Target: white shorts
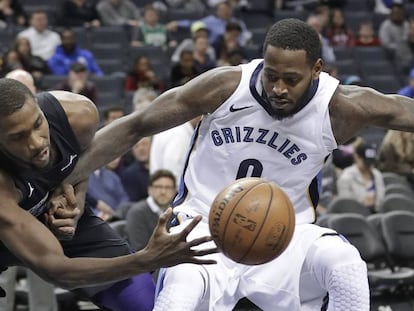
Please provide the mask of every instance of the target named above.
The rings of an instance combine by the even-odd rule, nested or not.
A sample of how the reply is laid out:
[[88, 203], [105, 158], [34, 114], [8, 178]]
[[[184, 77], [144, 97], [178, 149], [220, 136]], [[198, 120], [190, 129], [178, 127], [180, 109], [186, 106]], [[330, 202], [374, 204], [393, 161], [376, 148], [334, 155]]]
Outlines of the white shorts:
[[[188, 269], [199, 269], [208, 274], [206, 280], [207, 290], [202, 302], [200, 301], [196, 310], [232, 310], [237, 303], [242, 297], [246, 297], [260, 308], [264, 310], [301, 310], [301, 302], [299, 296], [299, 282], [302, 266], [309, 248], [313, 242], [325, 233], [335, 233], [333, 230], [310, 224], [301, 224], [296, 226], [292, 240], [287, 249], [277, 258], [265, 264], [249, 266], [237, 263], [220, 253], [208, 256], [217, 260], [217, 264], [204, 266], [194, 265], [187, 265]], [[188, 239], [192, 239], [210, 234], [207, 222], [201, 222], [189, 235]], [[180, 232], [191, 220], [185, 220], [181, 225], [172, 228], [170, 232]], [[213, 247], [215, 242], [210, 242], [198, 247]], [[173, 287], [177, 285], [163, 283], [161, 288]], [[174, 273], [174, 267], [166, 269], [165, 274]], [[191, 291], [191, 285], [187, 284]]]

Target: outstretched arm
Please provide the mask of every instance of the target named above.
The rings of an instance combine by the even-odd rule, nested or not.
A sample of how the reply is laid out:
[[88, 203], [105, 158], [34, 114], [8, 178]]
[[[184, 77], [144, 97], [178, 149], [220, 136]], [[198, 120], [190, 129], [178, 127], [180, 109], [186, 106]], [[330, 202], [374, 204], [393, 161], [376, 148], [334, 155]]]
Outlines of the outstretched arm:
[[344, 143], [357, 134], [359, 130], [366, 126], [373, 126], [405, 131], [414, 132], [414, 100], [404, 96], [393, 94], [386, 95], [370, 88], [354, 86], [342, 86], [341, 84], [338, 88], [330, 104], [330, 113], [332, 126], [334, 134], [339, 144]]
[[240, 69], [236, 67], [221, 67], [205, 73], [193, 79], [183, 86], [166, 91], [151, 103], [132, 113], [109, 124], [97, 132], [90, 146], [79, 159], [75, 169], [65, 182], [76, 183], [85, 178], [88, 174], [128, 151], [140, 138], [154, 134], [181, 124], [197, 116], [213, 111], [233, 93], [240, 80]]
[[19, 207], [17, 203], [16, 192], [12, 181], [5, 174], [0, 174], [0, 234], [0, 238], [7, 248], [26, 265], [46, 280], [61, 287], [70, 289], [112, 282], [128, 278], [139, 273], [153, 271], [158, 268], [185, 262], [210, 264], [215, 262], [197, 257], [216, 252], [215, 248], [197, 251], [191, 248], [211, 239], [206, 237], [186, 242], [187, 235], [202, 218], [197, 216], [184, 231], [178, 234], [169, 234], [165, 226], [172, 215], [172, 210], [168, 209], [161, 217], [152, 237], [146, 248], [139, 252], [129, 255], [112, 258], [69, 258], [65, 256], [59, 242], [45, 226], [30, 214]]

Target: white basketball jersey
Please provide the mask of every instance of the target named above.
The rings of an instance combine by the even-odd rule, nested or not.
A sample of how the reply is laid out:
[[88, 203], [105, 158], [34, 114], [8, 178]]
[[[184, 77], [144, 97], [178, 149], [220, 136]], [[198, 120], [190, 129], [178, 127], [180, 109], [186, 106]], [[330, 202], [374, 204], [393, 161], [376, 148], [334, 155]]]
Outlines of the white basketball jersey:
[[321, 169], [325, 159], [337, 145], [331, 127], [328, 105], [338, 85], [338, 80], [322, 72], [314, 87], [314, 95], [302, 109], [291, 117], [278, 121], [270, 115], [268, 103], [260, 96], [261, 92], [260, 76], [263, 65], [263, 60], [254, 60], [249, 63], [241, 66], [242, 70], [241, 80], [236, 90], [218, 109], [204, 117], [193, 139], [193, 144], [184, 173], [184, 182], [181, 186], [176, 202], [176, 210], [190, 215], [201, 214], [207, 221], [210, 206], [218, 192], [236, 179], [249, 176], [260, 177], [278, 184], [288, 195], [296, 211], [296, 223], [309, 223], [315, 221], [315, 209], [318, 198], [318, 189], [317, 176]]

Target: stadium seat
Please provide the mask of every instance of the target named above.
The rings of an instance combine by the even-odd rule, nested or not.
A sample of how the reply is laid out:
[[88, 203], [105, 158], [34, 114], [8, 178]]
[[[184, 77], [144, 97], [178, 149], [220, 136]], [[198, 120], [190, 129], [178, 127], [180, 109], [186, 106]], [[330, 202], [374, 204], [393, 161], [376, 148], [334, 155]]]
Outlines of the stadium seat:
[[366, 85], [386, 94], [391, 94], [395, 93], [402, 87], [401, 83], [396, 75], [392, 74], [387, 74], [389, 75], [380, 75], [382, 76], [374, 75], [365, 76], [364, 81]]
[[124, 52], [124, 49], [129, 45], [128, 32], [126, 28], [119, 26], [104, 26], [96, 28], [90, 30], [90, 41], [92, 45], [97, 43], [104, 44], [110, 43], [113, 45], [118, 45], [120, 49], [118, 53]]
[[382, 174], [385, 185], [394, 184], [402, 184], [408, 186], [409, 186], [407, 179], [402, 175], [396, 174], [398, 173], [388, 172], [383, 172]]
[[407, 195], [399, 193], [393, 193], [391, 194], [387, 194], [384, 198], [380, 205], [377, 207], [377, 211], [381, 213], [385, 213], [393, 211], [409, 211], [414, 212], [414, 203], [413, 198]]
[[355, 46], [353, 51], [355, 60], [356, 60], [361, 63], [364, 62], [387, 61], [386, 55], [384, 50], [383, 48], [379, 46], [367, 47], [361, 47], [357, 46], [356, 48]]
[[45, 91], [56, 89], [56, 86], [65, 79], [66, 79], [66, 76], [50, 75], [43, 75], [40, 80], [39, 82], [39, 86], [40, 90], [44, 90]]
[[390, 255], [395, 264], [402, 266], [409, 266], [414, 267], [414, 225], [414, 213], [405, 211], [394, 211], [384, 215], [382, 219], [382, 230], [385, 242]]
[[173, 9], [169, 8], [167, 12], [167, 19], [168, 21], [187, 20], [197, 20], [201, 19], [205, 16], [204, 13], [206, 13], [202, 10], [197, 10], [177, 9]]
[[368, 61], [360, 62], [359, 64], [360, 72], [363, 78], [363, 81], [365, 76], [377, 76], [393, 74], [395, 73], [393, 65], [389, 61], [385, 60], [386, 61]]
[[331, 64], [338, 69], [338, 74], [343, 75], [359, 75], [359, 68], [356, 62], [352, 59], [340, 60], [339, 59], [333, 63]]
[[338, 61], [345, 60], [352, 60], [353, 58], [353, 49], [348, 47], [340, 46], [335, 46], [333, 47], [335, 56]]
[[251, 28], [250, 31], [252, 35], [252, 44], [258, 46], [263, 45], [263, 43], [265, 40], [266, 35], [267, 31], [267, 28]]
[[305, 21], [307, 17], [307, 13], [305, 11], [287, 10], [275, 10], [274, 15], [274, 22], [287, 18], [295, 18]]
[[367, 216], [373, 213], [370, 209], [358, 201], [352, 198], [336, 197], [328, 204], [326, 212], [329, 214], [346, 213], [352, 213]]
[[368, 270], [368, 278], [371, 290], [382, 290], [404, 284], [413, 284], [414, 280], [414, 270], [410, 268], [395, 267], [389, 259], [387, 250], [378, 233], [369, 223], [364, 216], [355, 214], [343, 214], [338, 214], [328, 218], [328, 226], [346, 237], [359, 251], [362, 257], [367, 264]]
[[385, 189], [385, 193], [386, 195], [393, 194], [400, 194], [405, 195], [413, 199], [414, 201], [414, 192], [410, 186], [409, 185], [400, 183], [400, 184], [395, 183], [393, 184], [386, 185]]
[[[351, 11], [346, 11], [344, 12], [346, 24], [352, 31], [355, 34], [357, 34], [359, 29], [359, 25], [363, 22], [370, 21], [372, 21], [372, 14], [369, 12], [365, 10], [366, 11], [359, 11], [353, 10]], [[359, 0], [359, 2], [364, 2], [360, 0]]]
[[269, 14], [268, 12], [253, 12], [248, 11], [244, 12], [240, 12], [239, 14], [239, 18], [244, 21], [248, 29], [251, 30], [255, 28], [264, 28], [266, 29], [270, 27], [273, 23], [273, 19]]
[[123, 238], [127, 238], [126, 229], [126, 220], [116, 220], [118, 221], [109, 222], [109, 225]]

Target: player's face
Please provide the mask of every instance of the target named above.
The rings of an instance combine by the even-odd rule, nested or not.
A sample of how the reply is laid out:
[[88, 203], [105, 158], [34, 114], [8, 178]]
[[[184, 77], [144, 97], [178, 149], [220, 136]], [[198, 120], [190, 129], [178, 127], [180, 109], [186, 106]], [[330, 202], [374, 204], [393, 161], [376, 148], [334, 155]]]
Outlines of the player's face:
[[172, 179], [167, 177], [161, 177], [153, 182], [153, 184], [149, 186], [148, 193], [160, 207], [166, 209], [171, 203], [176, 193], [175, 185]]
[[321, 70], [321, 61], [319, 60], [311, 67], [307, 61], [306, 52], [303, 50], [286, 50], [268, 45], [264, 55], [264, 66], [261, 77], [264, 90], [267, 96], [267, 99], [273, 110], [275, 118], [282, 119], [293, 115], [296, 111], [295, 109], [304, 98], [313, 80], [317, 79]]
[[48, 123], [39, 106], [32, 99], [28, 99], [22, 108], [8, 116], [0, 118], [0, 143], [1, 147], [6, 153], [27, 165], [37, 168], [44, 168], [50, 163], [50, 143]]

